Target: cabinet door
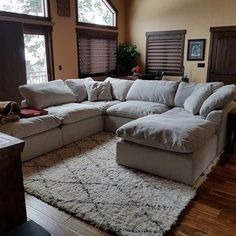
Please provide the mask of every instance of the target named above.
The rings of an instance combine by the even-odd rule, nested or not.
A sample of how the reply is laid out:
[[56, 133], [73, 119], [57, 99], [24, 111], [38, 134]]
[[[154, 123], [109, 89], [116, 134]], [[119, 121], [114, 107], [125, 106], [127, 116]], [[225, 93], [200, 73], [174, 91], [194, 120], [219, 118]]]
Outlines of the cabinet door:
[[0, 235], [2, 235], [6, 232], [25, 222], [26, 222], [26, 211], [25, 206], [24, 191], [22, 177], [22, 171], [21, 167], [20, 154], [15, 153], [7, 157], [1, 157], [0, 162]]
[[18, 86], [21, 85], [26, 84], [26, 73], [24, 49], [23, 27], [21, 23], [14, 22], [0, 21], [0, 101], [13, 100], [20, 104], [22, 98], [18, 90]]

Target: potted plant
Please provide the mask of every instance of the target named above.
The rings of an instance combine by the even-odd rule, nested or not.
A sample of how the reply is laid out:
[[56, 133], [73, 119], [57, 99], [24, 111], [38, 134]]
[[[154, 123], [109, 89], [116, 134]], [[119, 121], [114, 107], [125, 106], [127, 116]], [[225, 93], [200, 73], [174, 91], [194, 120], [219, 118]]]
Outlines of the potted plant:
[[118, 66], [118, 71], [119, 75], [131, 75], [132, 73], [132, 71], [131, 71], [137, 63], [137, 60], [140, 54], [139, 53], [137, 50], [137, 46], [136, 45], [128, 44], [121, 44], [118, 49], [118, 56], [117, 60]]

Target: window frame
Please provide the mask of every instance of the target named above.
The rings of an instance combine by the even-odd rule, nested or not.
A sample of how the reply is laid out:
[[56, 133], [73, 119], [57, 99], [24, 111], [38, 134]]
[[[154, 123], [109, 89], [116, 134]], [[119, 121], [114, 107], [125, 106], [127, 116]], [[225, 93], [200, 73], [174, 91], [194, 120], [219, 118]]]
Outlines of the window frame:
[[78, 15], [79, 11], [78, 13], [78, 0], [75, 0], [76, 12], [76, 25], [79, 26], [88, 27], [104, 29], [117, 30], [118, 28], [118, 11], [117, 9], [110, 0], [100, 0], [104, 2], [105, 5], [109, 4], [108, 8], [109, 7], [110, 7], [114, 10], [115, 14], [114, 19], [115, 23], [114, 26], [110, 26], [97, 24], [91, 23], [79, 22]]
[[[175, 36], [180, 35], [182, 36], [181, 52], [182, 53], [181, 56], [180, 65], [181, 69], [178, 73], [178, 71], [172, 71], [174, 72], [168, 71], [163, 70], [167, 76], [183, 76], [184, 74], [184, 58], [185, 40], [185, 36], [187, 31], [185, 30], [170, 30], [168, 31], [162, 31], [146, 32], [146, 52], [145, 69], [146, 73], [148, 73], [148, 38], [152, 36], [171, 36], [171, 35]], [[157, 69], [158, 71], [158, 68]]]
[[31, 24], [23, 24], [23, 33], [26, 34], [39, 35], [43, 35], [45, 36], [45, 40], [47, 67], [48, 81], [56, 80], [55, 79], [54, 60], [53, 53], [53, 49], [52, 34], [53, 28], [52, 26], [48, 26]]
[[3, 11], [0, 10], [0, 18], [2, 17], [6, 17], [19, 18], [31, 20], [46, 21], [50, 21], [52, 20], [51, 15], [50, 0], [44, 0], [47, 5], [47, 15], [46, 17], [30, 15], [26, 14], [18, 13]]
[[[81, 72], [80, 56], [79, 43], [79, 37], [82, 36], [91, 38], [102, 39], [115, 39], [116, 43], [116, 53], [118, 50], [118, 32], [106, 31], [97, 30], [93, 29], [78, 28], [76, 29], [77, 39], [77, 52], [78, 62], [79, 78], [83, 78], [91, 76], [105, 76], [110, 74], [104, 72], [104, 73], [83, 74]], [[112, 74], [116, 74], [117, 72], [117, 60], [116, 62], [116, 67], [115, 71], [109, 72]]]

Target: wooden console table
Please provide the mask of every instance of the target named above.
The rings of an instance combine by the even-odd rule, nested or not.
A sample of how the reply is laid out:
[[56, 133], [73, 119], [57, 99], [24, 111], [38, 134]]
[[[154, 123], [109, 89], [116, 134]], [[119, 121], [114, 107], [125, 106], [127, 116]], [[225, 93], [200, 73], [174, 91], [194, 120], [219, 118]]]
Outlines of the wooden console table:
[[24, 141], [7, 135], [0, 132], [0, 235], [2, 235], [10, 230], [27, 221], [25, 203], [23, 182], [21, 160], [21, 153], [24, 147]]

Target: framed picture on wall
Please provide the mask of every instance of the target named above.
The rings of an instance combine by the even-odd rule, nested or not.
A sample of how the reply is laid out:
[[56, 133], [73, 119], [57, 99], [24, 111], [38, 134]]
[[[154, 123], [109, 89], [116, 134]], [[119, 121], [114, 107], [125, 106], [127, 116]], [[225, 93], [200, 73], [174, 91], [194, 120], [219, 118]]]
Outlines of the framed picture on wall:
[[70, 0], [57, 0], [57, 12], [59, 16], [64, 16], [69, 17], [71, 16], [70, 7]]
[[206, 39], [190, 39], [192, 40], [188, 40], [188, 51], [187, 60], [190, 61], [203, 61], [205, 56], [205, 47]]

